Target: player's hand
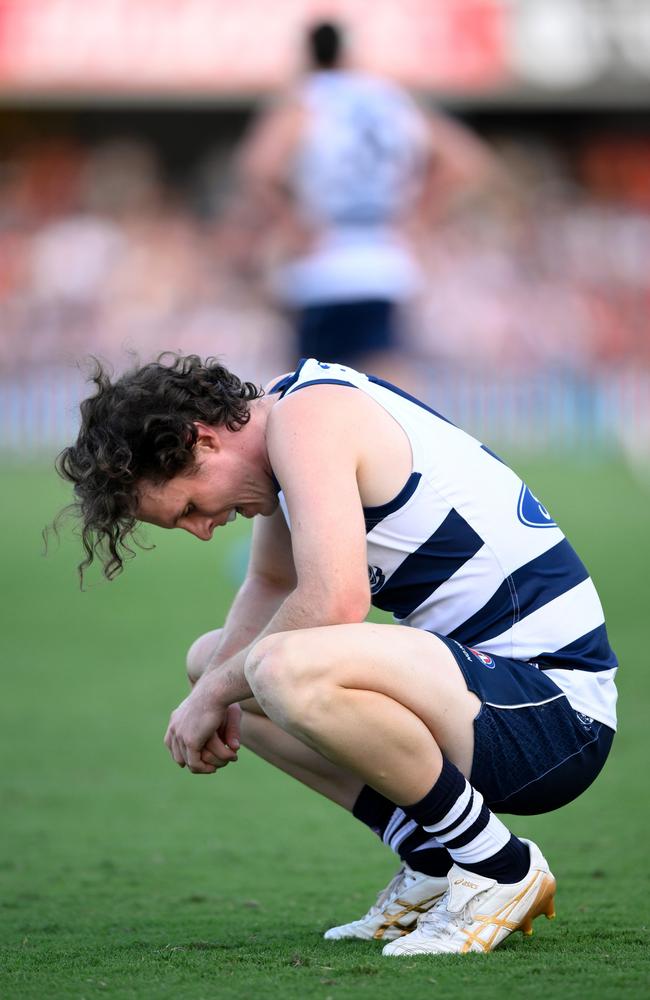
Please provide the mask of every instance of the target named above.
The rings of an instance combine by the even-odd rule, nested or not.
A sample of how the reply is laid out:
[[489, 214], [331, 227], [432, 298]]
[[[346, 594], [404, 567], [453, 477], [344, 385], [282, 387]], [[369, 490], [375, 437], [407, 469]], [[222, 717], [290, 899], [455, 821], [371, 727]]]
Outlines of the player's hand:
[[[242, 710], [239, 704], [235, 703], [227, 707], [224, 722], [216, 734], [210, 738], [201, 752], [201, 758], [204, 763], [213, 765], [217, 768], [223, 767], [230, 763], [230, 759], [223, 761], [219, 755], [221, 750], [224, 745], [236, 754], [241, 744], [240, 734]], [[237, 759], [235, 755], [234, 759], [235, 763]]]
[[171, 715], [164, 741], [175, 761], [182, 767], [186, 766], [194, 773], [214, 773], [217, 769], [237, 760], [236, 750], [239, 744], [238, 728], [238, 707], [220, 705], [214, 698], [208, 684], [199, 682], [190, 694]]

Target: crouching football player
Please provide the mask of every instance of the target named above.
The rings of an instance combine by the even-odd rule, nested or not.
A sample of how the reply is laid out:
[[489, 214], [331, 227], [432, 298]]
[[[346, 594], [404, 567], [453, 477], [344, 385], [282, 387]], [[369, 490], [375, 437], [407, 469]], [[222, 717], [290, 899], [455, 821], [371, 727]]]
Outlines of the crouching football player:
[[[235, 760], [239, 743], [352, 812], [400, 855], [402, 868], [364, 917], [327, 931], [326, 938], [380, 938], [386, 956], [491, 951], [516, 929], [528, 933], [536, 916], [554, 914], [555, 880], [538, 845], [515, 835], [496, 814], [525, 815], [555, 810], [583, 793], [603, 767], [614, 736], [616, 660], [608, 641], [601, 605], [589, 574], [546, 508], [512, 470], [475, 439], [417, 400], [389, 384], [344, 367], [308, 360], [261, 392], [209, 359], [171, 357], [129, 372], [115, 381], [98, 370], [95, 395], [84, 402], [78, 440], [61, 454], [59, 469], [74, 485], [88, 562], [98, 553], [109, 576], [121, 569], [125, 544], [139, 521], [185, 530], [203, 541], [238, 514], [255, 519], [250, 568], [223, 627], [196, 640], [188, 656], [191, 693], [172, 714], [164, 741], [176, 763], [195, 773], [211, 773]], [[365, 623], [370, 604], [392, 612], [398, 625]]]

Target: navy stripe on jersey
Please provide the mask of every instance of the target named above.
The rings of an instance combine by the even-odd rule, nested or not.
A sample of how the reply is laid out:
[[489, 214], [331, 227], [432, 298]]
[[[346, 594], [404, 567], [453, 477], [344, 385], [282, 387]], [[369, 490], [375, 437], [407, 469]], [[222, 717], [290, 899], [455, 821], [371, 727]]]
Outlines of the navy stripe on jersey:
[[282, 393], [288, 388], [292, 381], [293, 377], [293, 373], [281, 377], [282, 378], [276, 382], [268, 392], [270, 396], [270, 394]]
[[294, 389], [292, 390], [292, 394], [303, 389], [314, 385], [325, 384], [329, 384], [358, 389], [358, 386], [354, 385], [354, 383], [340, 379], [326, 378], [316, 379], [303, 382]]
[[295, 384], [299, 377], [303, 367], [309, 359], [305, 358], [302, 358], [294, 372], [287, 375], [280, 379], [270, 390], [270, 394], [274, 394], [279, 392], [282, 396]]
[[377, 506], [363, 508], [366, 527], [366, 533], [371, 530], [384, 519], [391, 514], [402, 508], [415, 492], [421, 480], [421, 473], [417, 472], [413, 472], [400, 492], [390, 501], [385, 504]]
[[481, 444], [481, 448], [488, 454], [497, 461], [504, 465], [506, 464], [498, 455], [487, 446], [485, 444]]
[[575, 640], [568, 645], [556, 651], [545, 652], [535, 657], [535, 662], [543, 669], [552, 669], [556, 668], [567, 669], [575, 668], [595, 672], [614, 668], [618, 666], [618, 660], [609, 643], [606, 627], [604, 623], [595, 629]]
[[588, 572], [567, 540], [563, 539], [553, 547], [513, 572], [501, 585], [485, 605], [461, 625], [449, 633], [449, 637], [465, 645], [477, 645], [505, 632], [517, 622], [588, 578]]
[[391, 383], [375, 376], [368, 375], [367, 378], [372, 383], [383, 387], [406, 399], [421, 408], [449, 424], [455, 426], [453, 422], [417, 398]]
[[452, 509], [440, 526], [420, 547], [406, 557], [379, 593], [373, 596], [372, 603], [383, 610], [392, 611], [397, 619], [406, 618], [463, 565], [474, 556], [483, 545], [483, 540], [456, 510]]

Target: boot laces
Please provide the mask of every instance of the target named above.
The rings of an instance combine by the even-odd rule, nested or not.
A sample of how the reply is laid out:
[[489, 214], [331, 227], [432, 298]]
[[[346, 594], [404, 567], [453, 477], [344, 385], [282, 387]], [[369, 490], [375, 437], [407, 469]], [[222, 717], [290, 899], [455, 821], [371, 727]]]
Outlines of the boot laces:
[[420, 916], [418, 920], [417, 929], [428, 935], [442, 935], [449, 936], [472, 919], [473, 906], [476, 897], [468, 901], [460, 911], [449, 911], [448, 904], [451, 894], [447, 892], [427, 911]]
[[368, 912], [368, 916], [376, 916], [381, 914], [390, 903], [400, 895], [409, 882], [414, 881], [415, 877], [415, 873], [407, 864], [403, 864], [387, 886], [379, 893], [375, 904], [373, 904]]

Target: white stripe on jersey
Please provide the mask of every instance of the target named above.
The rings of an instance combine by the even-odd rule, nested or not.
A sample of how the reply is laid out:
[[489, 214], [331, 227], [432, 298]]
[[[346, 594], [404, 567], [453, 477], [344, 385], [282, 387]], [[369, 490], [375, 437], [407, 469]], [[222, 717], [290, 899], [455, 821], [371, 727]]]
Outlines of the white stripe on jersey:
[[576, 622], [580, 623], [580, 635], [590, 632], [604, 623], [604, 615], [593, 584], [589, 578], [578, 585], [527, 616], [502, 634], [482, 643], [482, 648], [487, 652], [519, 659], [532, 660], [542, 653], [552, 653], [568, 645], [577, 638]]
[[[416, 551], [443, 522], [452, 509], [448, 502], [440, 498], [436, 491], [425, 482], [418, 487], [418, 496], [425, 499], [428, 518], [415, 521], [411, 512], [411, 503], [407, 504], [390, 517], [390, 531], [386, 531], [386, 522], [382, 521], [377, 527], [370, 530], [367, 535], [368, 551], [375, 554], [387, 582], [404, 560], [404, 544], [406, 539], [410, 551]], [[373, 564], [369, 554], [369, 563]]]
[[[467, 567], [454, 574], [444, 583], [402, 623], [438, 632], [445, 635], [452, 631], [483, 607], [503, 582], [504, 576], [502, 569], [495, 561], [492, 552], [484, 545], [474, 556]], [[470, 574], [474, 577], [472, 589], [468, 589]]]

